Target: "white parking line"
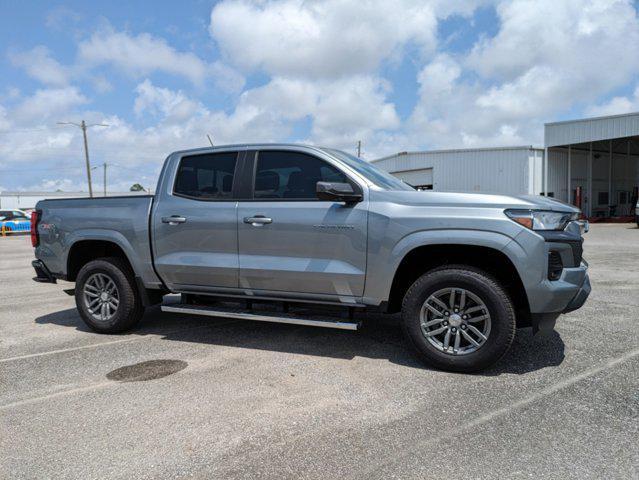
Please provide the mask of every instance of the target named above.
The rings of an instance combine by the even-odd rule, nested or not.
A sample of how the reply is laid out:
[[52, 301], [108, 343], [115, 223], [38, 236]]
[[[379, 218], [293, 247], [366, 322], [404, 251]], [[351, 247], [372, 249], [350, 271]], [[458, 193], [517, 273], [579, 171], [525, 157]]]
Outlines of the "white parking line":
[[[560, 381], [541, 390], [529, 396], [498, 409], [490, 411], [471, 421], [442, 435], [435, 437], [431, 437], [427, 440], [417, 444], [418, 448], [431, 444], [436, 444], [446, 439], [459, 435], [468, 430], [487, 423], [495, 419], [506, 415], [514, 411], [525, 407], [543, 398], [573, 385], [585, 379], [609, 369], [633, 358], [639, 356], [639, 348], [636, 348], [619, 357], [613, 358], [602, 364], [584, 371], [578, 374]], [[393, 455], [391, 460], [385, 461], [359, 472], [356, 476], [349, 478], [370, 478], [374, 476], [373, 474], [386, 465], [399, 463], [404, 459], [412, 454], [417, 448], [411, 448], [411, 452], [402, 454]]]
[[92, 344], [81, 346], [55, 350], [0, 359], [0, 363], [5, 363], [25, 359], [50, 355], [100, 347], [102, 346], [123, 343], [155, 338], [167, 335], [174, 333], [193, 330], [202, 328], [222, 326], [241, 322], [237, 320], [230, 320], [225, 322], [219, 322], [188, 328], [174, 330], [167, 332], [155, 333], [150, 333], [144, 336], [139, 336]]
[[107, 342], [103, 342], [81, 346], [43, 352], [0, 359], [0, 363], [4, 363], [19, 360], [62, 353], [86, 349], [94, 348], [102, 346], [130, 342], [139, 340], [150, 337], [133, 337], [130, 338], [115, 340]]
[[[58, 391], [35, 397], [28, 398], [5, 404], [0, 406], [0, 411], [20, 406], [27, 405], [62, 396], [118, 385], [118, 382], [109, 381], [107, 382], [100, 382], [65, 390]], [[78, 347], [57, 350], [46, 352], [9, 358], [0, 360], [0, 363], [27, 358], [49, 355], [103, 346], [108, 345], [135, 341], [138, 340], [158, 338], [158, 335], [149, 335], [149, 336], [130, 338], [94, 344]], [[220, 322], [213, 324], [202, 325], [195, 327], [187, 328], [164, 333], [162, 335], [180, 331], [188, 331], [215, 326], [215, 327], [238, 323], [242, 321], [234, 320], [224, 322]]]
[[0, 411], [25, 405], [36, 403], [54, 398], [71, 394], [84, 392], [118, 385], [117, 382], [110, 381], [108, 382], [101, 382], [66, 390], [64, 390], [48, 394], [42, 396], [29, 398], [2, 405], [0, 405]]

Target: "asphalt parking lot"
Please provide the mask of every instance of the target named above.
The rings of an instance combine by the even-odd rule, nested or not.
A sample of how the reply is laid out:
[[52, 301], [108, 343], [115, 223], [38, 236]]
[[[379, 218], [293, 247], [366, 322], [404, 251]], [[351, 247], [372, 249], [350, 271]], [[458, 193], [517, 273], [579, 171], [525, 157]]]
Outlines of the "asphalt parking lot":
[[[30, 263], [32, 252], [28, 237], [0, 238], [0, 478], [293, 478], [297, 479], [356, 478], [639, 478], [639, 229], [634, 225], [594, 225], [586, 236], [585, 257], [590, 263], [593, 293], [583, 309], [561, 317], [555, 332], [542, 338], [533, 338], [529, 329], [519, 331], [510, 353], [492, 370], [471, 376], [434, 371], [420, 364], [405, 346], [399, 329], [390, 321], [376, 319], [359, 332], [182, 316], [149, 309], [137, 331], [123, 335], [100, 335], [89, 332], [76, 313], [73, 299], [61, 291], [72, 284], [35, 284]], [[121, 367], [152, 360], [145, 372], [156, 379], [141, 381]]]

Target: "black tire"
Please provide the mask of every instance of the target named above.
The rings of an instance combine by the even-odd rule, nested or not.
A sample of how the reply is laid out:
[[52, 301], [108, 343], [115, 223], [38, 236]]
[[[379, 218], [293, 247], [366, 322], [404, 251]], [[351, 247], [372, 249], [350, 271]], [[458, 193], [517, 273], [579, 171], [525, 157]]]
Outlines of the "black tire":
[[[138, 293], [133, 274], [128, 264], [120, 258], [114, 257], [95, 259], [84, 265], [76, 277], [75, 297], [76, 305], [81, 317], [88, 327], [99, 333], [119, 333], [130, 329], [136, 325], [144, 314], [144, 307]], [[118, 304], [116, 310], [108, 320], [99, 320], [95, 318], [85, 300], [84, 288], [87, 282], [94, 274], [101, 274], [111, 279], [117, 288]]]
[[[405, 295], [402, 305], [402, 326], [405, 335], [420, 357], [429, 364], [439, 369], [458, 372], [472, 372], [484, 369], [494, 364], [507, 352], [514, 338], [516, 329], [516, 317], [511, 299], [499, 282], [486, 273], [473, 267], [461, 265], [452, 265], [435, 269], [421, 276], [409, 289]], [[462, 355], [455, 355], [436, 348], [426, 337], [420, 324], [420, 313], [423, 305], [432, 294], [446, 288], [461, 288], [477, 296], [485, 305], [490, 316], [490, 330], [484, 343], [473, 352]], [[471, 328], [464, 325], [464, 329]]]

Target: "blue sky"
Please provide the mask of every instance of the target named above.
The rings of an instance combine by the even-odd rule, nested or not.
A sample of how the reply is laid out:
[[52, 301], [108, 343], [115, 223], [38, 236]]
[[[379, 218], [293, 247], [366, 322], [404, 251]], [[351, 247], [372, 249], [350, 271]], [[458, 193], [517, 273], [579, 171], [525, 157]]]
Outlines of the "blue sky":
[[110, 126], [90, 129], [92, 165], [111, 164], [109, 183], [111, 190], [126, 190], [134, 181], [153, 188], [163, 158], [173, 150], [206, 145], [207, 132], [219, 143], [262, 141], [290, 141], [320, 144], [354, 151], [357, 140], [362, 140], [366, 159], [404, 150], [523, 144], [542, 144], [543, 122], [639, 110], [639, 23], [636, 3], [628, 0], [526, 0], [500, 1], [477, 0], [389, 1], [371, 0], [367, 2], [278, 0], [274, 1], [227, 0], [220, 2], [31, 2], [3, 0], [0, 5], [0, 189], [86, 190], [80, 131], [55, 122], [85, 120]]

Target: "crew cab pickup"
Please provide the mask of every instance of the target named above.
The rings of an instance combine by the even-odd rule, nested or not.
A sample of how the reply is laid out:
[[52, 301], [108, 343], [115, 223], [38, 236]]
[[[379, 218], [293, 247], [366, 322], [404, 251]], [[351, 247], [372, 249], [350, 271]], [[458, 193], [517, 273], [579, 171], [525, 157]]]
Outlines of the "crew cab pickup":
[[586, 261], [582, 260], [583, 222], [578, 221], [579, 209], [546, 197], [418, 191], [368, 162], [335, 149], [283, 144], [225, 146], [175, 152], [166, 159], [154, 196], [46, 200], [39, 202], [31, 221], [37, 281], [54, 282], [58, 279], [75, 282], [73, 291], [80, 316], [93, 331], [113, 333], [131, 329], [142, 317], [145, 307], [163, 302], [164, 294], [181, 294], [179, 302], [162, 304], [163, 311], [349, 329], [357, 329], [371, 311], [394, 313], [419, 357], [438, 368], [457, 371], [474, 371], [493, 365], [510, 347], [517, 327], [531, 326], [535, 331], [552, 329], [558, 316], [582, 306], [590, 292]]

